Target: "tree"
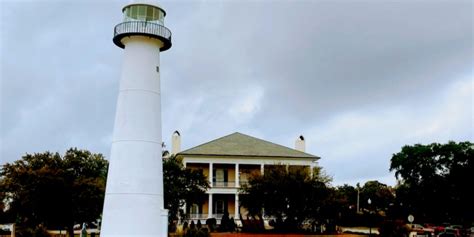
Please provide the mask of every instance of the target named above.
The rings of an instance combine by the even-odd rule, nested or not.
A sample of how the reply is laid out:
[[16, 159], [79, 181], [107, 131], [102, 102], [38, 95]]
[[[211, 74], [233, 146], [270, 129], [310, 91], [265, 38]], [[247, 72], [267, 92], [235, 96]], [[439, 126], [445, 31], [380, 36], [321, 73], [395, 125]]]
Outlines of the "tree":
[[328, 212], [332, 213], [333, 215], [336, 214], [337, 222], [339, 225], [344, 224], [357, 224], [353, 222], [356, 218], [357, 200], [357, 192], [356, 188], [345, 183], [344, 185], [333, 188], [326, 208], [331, 207]]
[[[391, 203], [393, 205], [395, 197], [394, 195], [394, 191], [388, 186], [375, 180], [371, 181], [367, 181], [364, 185], [361, 190], [360, 197], [360, 203], [361, 207], [366, 207], [366, 209], [372, 211], [385, 213], [388, 209]], [[370, 197], [371, 202], [370, 207], [367, 201]]]
[[57, 153], [48, 152], [31, 154], [27, 154], [15, 162], [5, 164], [0, 171], [0, 187], [9, 202], [9, 213], [14, 214], [18, 225], [35, 228], [41, 225], [48, 228], [58, 228], [67, 227], [70, 235], [73, 231], [73, 225], [77, 223], [94, 221], [99, 217], [102, 211], [103, 200], [105, 191], [106, 175], [108, 163], [101, 154], [94, 154], [88, 151], [71, 148], [62, 157]]
[[403, 208], [405, 213], [410, 213], [415, 215], [419, 221], [435, 222], [439, 223], [444, 222], [450, 222], [470, 224], [474, 221], [474, 201], [474, 195], [471, 189], [474, 178], [474, 144], [470, 142], [461, 142], [457, 143], [452, 141], [446, 144], [433, 143], [428, 145], [416, 144], [412, 146], [406, 146], [402, 147], [401, 151], [392, 156], [390, 170], [395, 172], [395, 174], [400, 183], [397, 189], [397, 198]]
[[10, 218], [8, 217], [6, 212], [5, 211], [6, 207], [5, 202], [6, 204], [6, 194], [4, 190], [2, 189], [0, 189], [0, 223], [7, 223], [13, 218]]
[[339, 199], [341, 204], [346, 207], [352, 209], [356, 210], [357, 198], [357, 192], [356, 188], [350, 185], [346, 184], [343, 185], [336, 188], [336, 198]]
[[164, 200], [165, 206], [169, 211], [169, 220], [170, 224], [180, 216], [179, 210], [183, 207], [185, 203], [189, 204], [198, 202], [204, 202], [205, 192], [210, 186], [209, 185], [208, 180], [202, 171], [186, 169], [183, 165], [181, 159], [173, 156], [169, 158], [163, 159], [164, 193]]
[[240, 191], [241, 195], [241, 204], [248, 209], [250, 215], [262, 217], [262, 209], [268, 217], [274, 218], [275, 228], [281, 231], [293, 231], [299, 229], [305, 220], [320, 220], [324, 218], [322, 209], [327, 201], [330, 191], [327, 186], [327, 177], [316, 174], [312, 177], [306, 169], [288, 169], [284, 166], [273, 166], [273, 168], [266, 169], [264, 175], [256, 173], [251, 176], [247, 185], [243, 185]]

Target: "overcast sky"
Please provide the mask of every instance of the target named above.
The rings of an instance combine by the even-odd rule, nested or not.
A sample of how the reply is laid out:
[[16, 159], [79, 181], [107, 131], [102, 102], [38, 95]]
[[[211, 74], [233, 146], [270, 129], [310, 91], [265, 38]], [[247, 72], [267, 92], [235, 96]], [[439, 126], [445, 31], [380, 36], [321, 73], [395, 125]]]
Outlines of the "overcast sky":
[[[254, 1], [161, 1], [167, 13], [165, 24], [173, 32], [173, 48], [161, 54], [163, 138], [169, 149], [172, 131], [179, 130], [182, 136], [182, 148], [186, 149], [234, 132], [240, 132], [293, 148], [296, 136], [305, 135], [307, 152], [321, 157], [320, 164], [334, 179], [334, 185], [378, 180], [393, 186], [396, 182], [393, 173], [389, 173], [390, 157], [406, 144], [457, 141], [473, 141], [474, 86], [473, 15], [473, 1], [413, 1], [409, 0], [389, 1]], [[123, 51], [112, 43], [113, 27], [122, 21], [121, 8], [127, 1], [100, 1], [0, 0], [1, 13], [0, 28], [0, 104], [0, 164], [20, 159], [23, 154], [47, 151], [63, 152], [70, 147], [83, 148], [109, 156]]]

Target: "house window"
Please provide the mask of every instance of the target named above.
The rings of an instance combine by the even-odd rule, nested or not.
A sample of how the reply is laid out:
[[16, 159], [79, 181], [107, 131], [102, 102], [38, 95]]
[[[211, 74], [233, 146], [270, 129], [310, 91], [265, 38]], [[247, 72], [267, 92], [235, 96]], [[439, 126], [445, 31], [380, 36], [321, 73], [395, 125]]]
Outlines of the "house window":
[[218, 169], [213, 169], [213, 183], [214, 183], [216, 187], [225, 187], [227, 186], [228, 178], [228, 173], [227, 169], [217, 168]]
[[192, 204], [190, 208], [190, 214], [199, 214], [199, 206], [196, 204]]
[[216, 182], [224, 182], [224, 170], [222, 169], [217, 169], [216, 172]]

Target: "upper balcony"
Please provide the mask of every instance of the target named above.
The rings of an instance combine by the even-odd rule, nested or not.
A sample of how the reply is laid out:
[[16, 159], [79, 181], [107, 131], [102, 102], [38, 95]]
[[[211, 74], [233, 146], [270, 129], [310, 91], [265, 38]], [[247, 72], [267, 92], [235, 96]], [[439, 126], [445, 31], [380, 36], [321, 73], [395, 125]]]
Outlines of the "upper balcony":
[[236, 188], [237, 186], [236, 187], [236, 183], [235, 181], [231, 182], [217, 181], [213, 181], [213, 183], [212, 187], [217, 188]]
[[120, 48], [124, 48], [126, 46], [122, 42], [122, 38], [136, 35], [140, 35], [149, 37], [157, 39], [163, 42], [163, 46], [160, 49], [160, 51], [164, 51], [169, 49], [172, 45], [171, 40], [171, 31], [164, 26], [160, 24], [147, 21], [127, 21], [119, 24], [115, 26], [113, 42]]

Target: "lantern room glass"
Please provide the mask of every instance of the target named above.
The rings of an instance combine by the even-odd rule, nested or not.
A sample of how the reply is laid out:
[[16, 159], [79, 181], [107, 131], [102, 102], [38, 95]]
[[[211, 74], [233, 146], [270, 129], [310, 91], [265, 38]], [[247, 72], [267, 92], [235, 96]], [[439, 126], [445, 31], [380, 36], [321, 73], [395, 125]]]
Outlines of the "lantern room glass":
[[164, 12], [160, 8], [149, 5], [142, 5], [138, 4], [136, 5], [131, 5], [126, 7], [123, 12], [124, 14], [124, 22], [131, 21], [145, 21], [155, 23], [162, 25], [164, 25]]

